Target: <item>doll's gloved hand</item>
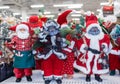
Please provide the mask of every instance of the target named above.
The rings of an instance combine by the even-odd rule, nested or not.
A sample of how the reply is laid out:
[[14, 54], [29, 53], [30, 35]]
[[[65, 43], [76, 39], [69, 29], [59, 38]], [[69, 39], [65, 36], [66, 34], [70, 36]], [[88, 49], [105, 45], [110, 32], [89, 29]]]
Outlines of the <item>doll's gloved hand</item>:
[[36, 50], [32, 50], [32, 54], [34, 55], [38, 53], [37, 52]]

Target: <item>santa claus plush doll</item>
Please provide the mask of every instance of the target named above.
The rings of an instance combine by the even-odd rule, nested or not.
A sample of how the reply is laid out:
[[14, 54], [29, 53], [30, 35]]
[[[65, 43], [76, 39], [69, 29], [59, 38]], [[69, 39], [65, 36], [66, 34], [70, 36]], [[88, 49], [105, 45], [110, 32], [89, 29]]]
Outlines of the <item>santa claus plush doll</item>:
[[101, 28], [98, 22], [98, 20], [96, 16], [90, 12], [87, 12], [87, 14], [85, 18], [86, 22], [86, 30], [83, 37], [82, 38], [82, 39], [77, 40], [76, 43], [77, 48], [80, 54], [79, 55], [77, 59], [74, 64], [74, 67], [78, 69], [84, 73], [86, 74], [86, 81], [89, 82], [91, 81], [91, 74], [94, 74], [95, 76], [95, 80], [99, 81], [97, 82], [102, 82], [102, 79], [100, 78], [100, 74], [104, 74], [108, 72], [109, 71], [107, 64], [105, 67], [104, 64], [103, 59], [105, 58], [107, 53], [108, 53], [108, 50], [110, 45], [110, 41], [109, 36], [103, 33]]
[[50, 84], [51, 81], [54, 80], [58, 83], [56, 84], [62, 84], [62, 76], [61, 71], [62, 73], [63, 60], [66, 59], [66, 55], [63, 53], [62, 52], [62, 46], [65, 41], [65, 39], [60, 36], [59, 29], [60, 27], [58, 23], [53, 20], [49, 20], [45, 23], [44, 27], [43, 32], [39, 33], [38, 37], [40, 42], [40, 44], [44, 45], [41, 47], [43, 48], [42, 51], [39, 52], [37, 56], [39, 57], [37, 58], [44, 59], [42, 65], [43, 63], [44, 76], [45, 84]]
[[109, 65], [110, 69], [109, 67], [110, 71], [110, 75], [113, 76], [116, 74], [116, 70], [118, 70], [119, 71], [119, 75], [120, 73], [120, 25], [116, 24], [114, 28], [112, 30], [110, 34], [111, 36], [111, 42], [113, 46], [110, 52], [109, 57], [109, 63], [110, 67]]
[[67, 39], [67, 40], [69, 44], [63, 47], [62, 50], [63, 48], [63, 53], [65, 53], [67, 57], [68, 58], [64, 61], [62, 73], [63, 75], [67, 75], [68, 80], [69, 79], [73, 78], [74, 68], [73, 69], [74, 58], [74, 54], [73, 49], [75, 45], [75, 42], [73, 38], [73, 33], [75, 32], [74, 28], [73, 30], [71, 26], [71, 29], [70, 26], [68, 26], [67, 16], [74, 11], [72, 10], [67, 10], [65, 11], [58, 16], [57, 22], [61, 25], [60, 32], [61, 36]]
[[13, 63], [14, 71], [16, 79], [16, 82], [20, 82], [23, 76], [25, 75], [27, 79], [27, 81], [32, 81], [31, 74], [32, 76], [32, 69], [35, 65], [34, 61], [34, 57], [33, 57], [31, 48], [33, 43], [32, 44], [32, 40], [30, 34], [30, 29], [31, 31], [29, 24], [27, 23], [21, 23], [14, 27], [16, 29], [14, 29], [16, 33], [16, 35], [15, 35], [11, 38], [11, 42], [9, 43], [11, 46], [13, 50], [14, 48], [14, 55], [13, 60], [14, 58]]

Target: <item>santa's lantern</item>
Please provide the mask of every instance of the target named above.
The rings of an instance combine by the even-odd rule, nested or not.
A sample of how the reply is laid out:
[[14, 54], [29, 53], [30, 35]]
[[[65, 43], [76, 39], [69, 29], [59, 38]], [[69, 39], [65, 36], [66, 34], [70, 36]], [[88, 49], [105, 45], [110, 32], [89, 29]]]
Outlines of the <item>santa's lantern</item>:
[[114, 7], [112, 6], [103, 6], [102, 11], [103, 9], [103, 14], [104, 16], [114, 14]]

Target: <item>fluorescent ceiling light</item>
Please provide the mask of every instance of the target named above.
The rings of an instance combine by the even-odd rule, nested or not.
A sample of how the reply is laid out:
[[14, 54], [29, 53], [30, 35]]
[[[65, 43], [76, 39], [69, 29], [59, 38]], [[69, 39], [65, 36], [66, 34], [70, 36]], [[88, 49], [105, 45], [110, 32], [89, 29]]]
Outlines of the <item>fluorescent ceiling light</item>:
[[81, 13], [81, 11], [75, 11], [75, 13]]
[[103, 2], [101, 3], [99, 4], [101, 5], [109, 5], [109, 2]]
[[74, 17], [78, 17], [82, 15], [80, 14], [73, 14], [70, 16]]
[[72, 20], [81, 20], [78, 18], [72, 18]]
[[44, 15], [49, 18], [50, 17], [54, 17], [56, 15]]
[[97, 9], [98, 13], [99, 12], [103, 11], [101, 9]]
[[13, 15], [20, 15], [20, 13], [13, 13]]
[[37, 8], [44, 7], [44, 5], [32, 5], [29, 7], [33, 8]]
[[7, 6], [0, 6], [0, 9], [9, 9], [11, 7]]
[[48, 11], [44, 12], [44, 14], [51, 14], [51, 12], [46, 12]]
[[78, 4], [74, 5], [68, 6], [68, 8], [80, 8], [84, 5], [83, 4], [79, 4], [77, 5]]
[[56, 4], [52, 6], [55, 7], [66, 7], [77, 6], [81, 6], [82, 8], [83, 4]]

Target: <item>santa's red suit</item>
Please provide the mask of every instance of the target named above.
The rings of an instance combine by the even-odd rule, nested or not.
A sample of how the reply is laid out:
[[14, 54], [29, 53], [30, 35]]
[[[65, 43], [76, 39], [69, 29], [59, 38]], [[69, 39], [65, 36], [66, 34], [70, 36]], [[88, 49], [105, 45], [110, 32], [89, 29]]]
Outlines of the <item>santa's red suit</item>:
[[42, 67], [44, 71], [44, 76], [45, 84], [49, 84], [52, 80], [55, 80], [58, 84], [62, 84], [62, 72], [61, 74], [63, 65], [63, 60], [66, 59], [66, 55], [63, 53], [62, 52], [62, 47], [63, 39], [60, 35], [59, 30], [58, 32], [59, 27], [58, 23], [57, 23], [53, 20], [48, 20], [44, 26], [44, 27], [46, 31], [44, 31], [40, 33], [39, 33], [38, 37], [39, 37], [40, 44], [44, 45], [43, 46], [42, 49], [43, 47], [42, 51], [39, 52], [41, 53], [38, 53], [37, 57], [40, 58], [44, 59], [42, 63], [42, 66], [44, 67]]
[[67, 57], [67, 58], [64, 62], [62, 73], [64, 74], [71, 75], [71, 78], [74, 72], [73, 64], [74, 62], [74, 57], [75, 59], [73, 49], [75, 46], [75, 42], [76, 41], [72, 40], [70, 41], [70, 45], [64, 48], [63, 49], [63, 53], [65, 53]]
[[15, 28], [16, 32], [16, 35], [13, 36], [10, 43], [9, 43], [10, 45], [14, 50], [13, 64], [14, 70], [15, 75], [17, 79], [16, 78], [16, 82], [20, 82], [22, 77], [25, 75], [26, 76], [28, 81], [32, 81], [33, 80], [29, 77], [32, 75], [32, 68], [35, 66], [34, 57], [32, 53], [32, 49], [31, 51], [32, 46], [33, 42], [32, 44], [32, 39], [30, 35], [30, 28], [28, 24], [26, 23], [22, 23], [20, 24], [15, 27], [16, 29]]
[[110, 51], [109, 58], [110, 70], [116, 70], [116, 69], [120, 70], [120, 47], [118, 46], [111, 49], [113, 50]]
[[[61, 71], [62, 73], [63, 62], [62, 57], [58, 57], [61, 56], [59, 54], [63, 55], [65, 54], [61, 53], [62, 51], [61, 47], [60, 49], [61, 45], [59, 41], [56, 41], [56, 46], [54, 46], [56, 47], [52, 46], [52, 42], [50, 41], [54, 38], [48, 36], [47, 38], [49, 38], [49, 41], [46, 43], [44, 44], [47, 46], [44, 47], [42, 52], [40, 52], [41, 54], [41, 58], [43, 53], [44, 59], [42, 65], [43, 66], [44, 74], [44, 78], [48, 79], [52, 79], [53, 77], [59, 79], [57, 78], [62, 78], [62, 74]], [[56, 39], [60, 37], [58, 36], [56, 36]]]
[[[98, 39], [93, 39], [95, 38], [91, 39], [86, 37], [84, 38], [87, 44], [84, 44], [83, 39], [77, 40], [77, 44], [76, 42], [78, 50], [80, 51], [80, 55], [79, 55], [77, 60], [75, 61], [74, 66], [76, 68], [80, 70], [86, 74], [93, 74], [91, 73], [98, 74], [103, 74], [108, 72], [109, 70], [110, 69], [106, 69], [102, 70], [101, 67], [101, 66], [98, 61], [99, 61], [100, 55], [101, 54], [95, 54], [90, 51], [84, 51], [84, 49], [83, 49], [86, 45], [91, 48], [93, 49], [97, 49], [98, 51], [102, 51], [102, 45], [106, 45], [106, 47], [109, 47], [110, 41], [109, 42], [109, 37], [107, 35], [103, 35], [102, 37]], [[103, 55], [102, 53], [101, 58]]]
[[[84, 37], [81, 37], [83, 38], [78, 40], [77, 39], [76, 44], [79, 54], [78, 59], [75, 61], [74, 66], [76, 68], [83, 72], [83, 73], [88, 74], [103, 74], [108, 72], [110, 70], [108, 69], [102, 69], [101, 64], [99, 62], [102, 60], [98, 60], [105, 55], [103, 54], [105, 53], [101, 54], [101, 51], [104, 51], [107, 55], [109, 48], [110, 44], [110, 40], [108, 35], [104, 34], [102, 31], [102, 29], [97, 22], [97, 17], [93, 15], [90, 16], [86, 16], [86, 34], [85, 32]], [[90, 50], [88, 49], [85, 48], [90, 48]], [[99, 32], [99, 34], [95, 34], [97, 33]], [[102, 46], [104, 46], [104, 50], [103, 48]]]

